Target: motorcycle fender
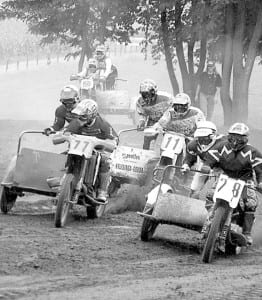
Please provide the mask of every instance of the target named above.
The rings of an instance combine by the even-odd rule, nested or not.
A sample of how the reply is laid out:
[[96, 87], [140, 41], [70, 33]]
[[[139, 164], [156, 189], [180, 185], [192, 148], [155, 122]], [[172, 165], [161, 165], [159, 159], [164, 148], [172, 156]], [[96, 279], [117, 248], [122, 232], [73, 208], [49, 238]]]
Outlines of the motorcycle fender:
[[176, 159], [177, 155], [172, 151], [168, 150], [164, 150], [161, 155], [161, 157], [167, 157], [171, 159], [176, 161]]
[[147, 196], [147, 204], [154, 206], [155, 203], [157, 199], [157, 198], [160, 191], [162, 194], [166, 194], [168, 192], [173, 192], [173, 191], [170, 185], [166, 184], [162, 184], [161, 186], [161, 190], [159, 191], [160, 187], [160, 185], [157, 186], [150, 191]]

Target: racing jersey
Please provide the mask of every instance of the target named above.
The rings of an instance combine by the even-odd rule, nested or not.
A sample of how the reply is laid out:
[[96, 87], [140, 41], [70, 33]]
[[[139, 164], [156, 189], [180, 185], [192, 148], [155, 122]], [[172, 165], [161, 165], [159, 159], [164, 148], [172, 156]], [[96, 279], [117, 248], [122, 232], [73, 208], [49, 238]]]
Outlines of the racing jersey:
[[159, 125], [163, 128], [167, 130], [172, 131], [179, 133], [186, 135], [184, 136], [192, 137], [196, 129], [198, 121], [204, 121], [205, 117], [203, 113], [200, 109], [191, 106], [186, 114], [182, 116], [177, 114], [172, 107], [165, 111], [165, 112], [156, 125], [158, 126]]
[[218, 167], [222, 169], [226, 175], [231, 177], [240, 179], [245, 181], [253, 178], [253, 171], [255, 171], [256, 178], [258, 183], [262, 182], [262, 154], [256, 149], [252, 145], [246, 144], [241, 150], [235, 151], [232, 150], [227, 140], [222, 141], [224, 142], [219, 143], [207, 152], [205, 159], [205, 164], [211, 167]]
[[218, 143], [220, 143], [224, 141], [227, 137], [223, 135], [218, 135], [220, 136], [216, 136], [212, 143], [209, 145], [208, 149], [205, 150], [201, 149], [198, 143], [196, 138], [188, 142], [186, 150], [186, 155], [184, 161], [189, 167], [192, 167], [197, 161], [197, 157], [198, 157], [204, 162], [205, 162], [208, 150], [213, 149], [213, 147], [217, 147]]
[[110, 58], [108, 57], [104, 58], [106, 59], [101, 60], [97, 60], [98, 66], [97, 64], [97, 68], [99, 71], [100, 76], [103, 76], [107, 78], [108, 76], [112, 71], [112, 62]]
[[54, 131], [58, 131], [62, 129], [65, 125], [65, 122], [69, 122], [68, 123], [75, 117], [74, 114], [71, 113], [71, 111], [67, 111], [66, 107], [63, 104], [58, 107], [57, 108], [55, 112], [55, 120], [52, 126], [52, 129], [54, 129]]
[[146, 121], [147, 119], [147, 126], [151, 126], [155, 124], [162, 116], [165, 111], [167, 110], [171, 103], [171, 99], [174, 97], [170, 94], [165, 92], [159, 91], [154, 102], [150, 104], [146, 104], [141, 95], [136, 101], [136, 109], [141, 118], [142, 119]]
[[94, 136], [100, 139], [116, 139], [117, 135], [115, 131], [110, 124], [99, 115], [98, 115], [93, 123], [89, 125], [85, 124], [83, 124], [83, 122], [78, 119], [73, 119], [68, 126], [66, 130], [67, 132], [71, 132], [71, 133], [83, 135]]

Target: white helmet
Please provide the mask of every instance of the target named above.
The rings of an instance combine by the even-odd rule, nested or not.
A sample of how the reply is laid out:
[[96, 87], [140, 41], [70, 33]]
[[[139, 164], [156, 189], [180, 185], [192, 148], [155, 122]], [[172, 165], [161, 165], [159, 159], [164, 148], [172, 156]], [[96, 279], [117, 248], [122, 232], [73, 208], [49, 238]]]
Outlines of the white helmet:
[[228, 133], [228, 141], [232, 149], [232, 150], [237, 151], [242, 149], [248, 142], [249, 130], [248, 126], [243, 123], [235, 123], [229, 128]]
[[97, 46], [97, 47], [95, 51], [95, 57], [99, 60], [103, 59], [106, 55], [106, 47], [104, 45], [101, 45]]
[[84, 99], [75, 107], [77, 108], [73, 109], [72, 113], [77, 115], [78, 116], [80, 120], [84, 121], [88, 124], [91, 124], [96, 118], [98, 114], [98, 106], [96, 102], [94, 100], [90, 99]]
[[97, 68], [97, 60], [94, 58], [90, 58], [88, 61], [88, 68]]
[[183, 93], [179, 93], [173, 98], [171, 104], [174, 110], [177, 115], [184, 116], [188, 111], [191, 105], [191, 100], [189, 96], [187, 94]]
[[150, 79], [144, 79], [140, 84], [139, 91], [143, 99], [146, 103], [146, 104], [150, 105], [154, 101], [157, 94], [157, 90], [158, 90], [157, 86], [154, 80]]
[[74, 85], [68, 85], [63, 87], [60, 93], [60, 100], [61, 101], [68, 111], [71, 111], [77, 102], [79, 98], [79, 92], [78, 88]]
[[197, 128], [194, 134], [194, 138], [198, 139], [197, 140], [198, 145], [202, 151], [206, 151], [210, 149], [214, 144], [216, 140], [216, 136], [217, 130], [216, 126], [213, 122], [207, 121], [201, 121], [197, 123]]

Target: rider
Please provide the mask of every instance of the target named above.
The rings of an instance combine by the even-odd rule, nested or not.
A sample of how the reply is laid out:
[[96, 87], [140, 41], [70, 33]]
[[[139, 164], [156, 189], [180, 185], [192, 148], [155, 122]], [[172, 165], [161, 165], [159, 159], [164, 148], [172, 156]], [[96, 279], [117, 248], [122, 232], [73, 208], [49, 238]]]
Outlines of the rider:
[[254, 180], [256, 180], [258, 188], [262, 190], [262, 154], [255, 148], [248, 143], [249, 135], [249, 127], [243, 123], [235, 123], [229, 128], [227, 138], [223, 142], [219, 143], [207, 152], [208, 154], [205, 161], [205, 165], [211, 167], [209, 168], [217, 167], [221, 168], [224, 173], [228, 176], [246, 181], [248, 184], [244, 189], [242, 196], [243, 196], [244, 210], [243, 233], [245, 236], [248, 244], [251, 245], [253, 241], [252, 239], [251, 232], [253, 226], [257, 204], [257, 196], [253, 187], [254, 185]]
[[205, 116], [201, 110], [195, 107], [191, 106], [191, 99], [187, 94], [183, 93], [178, 93], [173, 99], [172, 97], [171, 105], [164, 113], [162, 117], [159, 120], [153, 127], [156, 131], [161, 128], [183, 134], [188, 137], [192, 137], [197, 127], [197, 122], [205, 120]]
[[52, 126], [49, 127], [44, 129], [44, 133], [45, 135], [49, 135], [52, 131], [58, 131], [62, 129], [65, 125], [66, 122], [70, 122], [74, 117], [72, 113], [72, 111], [76, 106], [79, 101], [79, 92], [77, 87], [73, 85], [68, 85], [63, 87], [60, 94], [60, 102], [63, 103], [59, 106], [58, 106], [55, 112], [55, 120]]
[[105, 85], [107, 90], [109, 90], [114, 89], [115, 81], [115, 80], [117, 76], [117, 71], [116, 67], [112, 64], [111, 58], [109, 58], [106, 54], [106, 47], [103, 45], [98, 45], [95, 51], [95, 57], [97, 61], [97, 69], [99, 73], [100, 77], [100, 79], [105, 81]]
[[[70, 132], [76, 134], [94, 136], [100, 139], [105, 139], [116, 140], [119, 138], [111, 125], [98, 114], [98, 108], [97, 104], [94, 100], [90, 99], [83, 99], [76, 107], [72, 112], [79, 117], [72, 120], [66, 129], [66, 132]], [[107, 194], [107, 190], [109, 183], [110, 177], [109, 172], [110, 166], [108, 156], [103, 152], [99, 170], [99, 185], [97, 199], [103, 202], [107, 201], [106, 200]]]
[[88, 77], [90, 75], [96, 75], [97, 71], [98, 71], [97, 68], [98, 63], [96, 59], [94, 58], [90, 58], [88, 61], [87, 67], [82, 70], [81, 72], [77, 73], [77, 76], [82, 77]]
[[[197, 124], [197, 128], [194, 134], [194, 139], [190, 141], [187, 145], [186, 154], [182, 168], [181, 173], [187, 173], [194, 164], [199, 171], [205, 161], [208, 150], [213, 148], [217, 146], [221, 141], [225, 140], [226, 137], [223, 135], [217, 135], [217, 130], [216, 126], [213, 122], [209, 121], [202, 121]], [[197, 172], [194, 176], [193, 180], [191, 184], [191, 190], [190, 197], [198, 197], [197, 193], [203, 186], [207, 179], [205, 175]]]
[[[137, 129], [142, 130], [147, 126], [152, 126], [161, 118], [163, 114], [169, 106], [173, 97], [172, 95], [162, 91], [158, 91], [156, 83], [150, 79], [146, 79], [141, 82], [139, 92], [141, 95], [136, 102], [136, 110], [140, 117], [139, 124], [138, 122]], [[157, 134], [154, 136], [144, 136], [144, 140], [143, 149], [150, 149], [150, 145], [151, 141], [157, 139]]]

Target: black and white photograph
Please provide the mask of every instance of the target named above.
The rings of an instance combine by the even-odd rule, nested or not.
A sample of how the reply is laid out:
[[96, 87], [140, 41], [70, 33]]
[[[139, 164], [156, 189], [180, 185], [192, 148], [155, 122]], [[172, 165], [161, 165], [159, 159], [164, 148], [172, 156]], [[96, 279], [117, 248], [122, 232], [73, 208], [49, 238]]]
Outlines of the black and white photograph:
[[262, 119], [262, 0], [0, 0], [0, 256], [0, 299], [51, 300], [252, 300], [262, 299]]

